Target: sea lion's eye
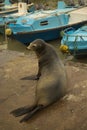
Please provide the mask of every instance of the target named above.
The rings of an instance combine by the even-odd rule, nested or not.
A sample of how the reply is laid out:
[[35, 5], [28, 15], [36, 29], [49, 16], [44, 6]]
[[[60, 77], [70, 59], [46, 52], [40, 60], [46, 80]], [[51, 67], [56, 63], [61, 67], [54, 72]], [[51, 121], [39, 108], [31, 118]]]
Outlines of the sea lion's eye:
[[35, 44], [33, 44], [33, 47], [37, 47], [37, 45]]

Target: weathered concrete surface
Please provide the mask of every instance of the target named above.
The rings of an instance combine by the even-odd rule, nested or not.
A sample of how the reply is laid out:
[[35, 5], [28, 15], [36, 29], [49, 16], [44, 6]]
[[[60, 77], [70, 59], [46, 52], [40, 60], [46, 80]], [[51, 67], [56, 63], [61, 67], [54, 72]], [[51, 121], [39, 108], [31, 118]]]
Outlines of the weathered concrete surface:
[[87, 65], [86, 63], [74, 62], [69, 61], [65, 64], [68, 73], [69, 81], [68, 93], [66, 95], [62, 100], [41, 111], [35, 115], [32, 119], [25, 123], [20, 124], [19, 121], [21, 117], [16, 118], [9, 114], [13, 109], [29, 104], [33, 104], [34, 100], [35, 88], [37, 81], [27, 80], [21, 80], [21, 78], [31, 75], [33, 75], [37, 73], [37, 61], [36, 57], [33, 53], [29, 53], [29, 55], [24, 55], [20, 53], [13, 51], [9, 51], [4, 50], [0, 51], [0, 130], [87, 130]]

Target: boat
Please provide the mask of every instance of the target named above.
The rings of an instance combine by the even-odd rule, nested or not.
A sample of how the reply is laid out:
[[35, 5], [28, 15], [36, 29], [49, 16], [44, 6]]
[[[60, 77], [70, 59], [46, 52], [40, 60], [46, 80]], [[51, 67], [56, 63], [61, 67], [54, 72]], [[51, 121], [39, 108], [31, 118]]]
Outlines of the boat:
[[[38, 38], [40, 38], [47, 41], [56, 39], [60, 37], [60, 32], [64, 29], [70, 27], [68, 26], [72, 26], [77, 29], [86, 23], [87, 23], [87, 14], [81, 15], [82, 14], [78, 15], [77, 14], [76, 12], [83, 12], [81, 11], [85, 9], [84, 8], [87, 10], [87, 7], [85, 7], [78, 9], [65, 13], [59, 12], [52, 10], [48, 10], [50, 11], [44, 10], [36, 11], [35, 13], [24, 16], [17, 19], [16, 23], [10, 23], [7, 28], [6, 30], [6, 34], [10, 36], [9, 37], [13, 38], [26, 45], [27, 45], [34, 40]], [[76, 11], [75, 13], [71, 13], [74, 11]]]
[[[7, 20], [7, 23], [10, 22], [11, 19], [15, 19], [20, 16], [22, 15], [26, 15], [24, 14], [28, 13], [27, 6], [29, 7], [30, 5], [30, 7], [35, 4], [32, 3], [28, 5], [24, 2], [18, 2], [17, 7], [17, 12], [15, 13], [10, 12], [12, 13], [10, 14], [6, 14], [0, 15], [0, 26], [6, 23]], [[14, 8], [12, 6], [10, 8]], [[13, 9], [13, 10], [14, 10], [15, 9]], [[7, 12], [7, 11], [6, 10], [6, 12]], [[1, 12], [0, 11], [0, 13], [1, 13]]]
[[[13, 5], [10, 1], [12, 0], [8, 1], [10, 0], [5, 0], [4, 2], [4, 6], [1, 6], [0, 9], [0, 19], [4, 14], [4, 16], [8, 14], [8, 15], [11, 14], [19, 12], [18, 11], [18, 5], [17, 1], [14, 1]], [[32, 6], [35, 4], [31, 3], [31, 4], [27, 4], [27, 9], [29, 12], [30, 6]], [[27, 2], [23, 2], [21, 3], [25, 3]]]
[[[27, 14], [28, 12], [27, 8], [27, 4], [23, 2], [19, 2], [18, 5], [18, 12], [16, 13], [8, 14], [4, 14], [0, 16], [0, 33], [3, 34], [4, 34], [5, 29], [6, 25], [7, 24], [11, 22], [15, 22], [17, 18]], [[32, 2], [30, 5], [30, 9], [33, 4]], [[28, 6], [29, 8], [29, 5]]]
[[[0, 26], [1, 26], [5, 23], [7, 23], [13, 20], [14, 22], [14, 18], [16, 21], [16, 18], [20, 17], [22, 15], [26, 15], [24, 14], [28, 13], [27, 16], [30, 12], [35, 13], [35, 11], [38, 12], [33, 8], [34, 4], [33, 3], [29, 4], [28, 7], [30, 6], [30, 8], [28, 12], [27, 10], [27, 4], [24, 2], [18, 2], [18, 12], [17, 13], [13, 13], [8, 15], [4, 14], [5, 15], [0, 15]], [[70, 11], [71, 11], [77, 8], [77, 6], [72, 7], [74, 6], [68, 6], [64, 3], [66, 2], [60, 1], [59, 0], [57, 7], [57, 9], [53, 10], [49, 11], [51, 10], [47, 11], [50, 13], [51, 12], [55, 12], [53, 13], [57, 12], [64, 13]], [[12, 8], [11, 5], [10, 8]]]
[[75, 56], [86, 55], [87, 55], [87, 25], [85, 25], [83, 26], [76, 30], [76, 29], [71, 27], [64, 30], [64, 34], [62, 40], [61, 39], [61, 44], [60, 48], [63, 53], [69, 53]]
[[17, 2], [14, 4], [13, 4], [8, 0], [4, 0], [2, 4], [2, 6], [0, 6], [0, 16], [4, 14], [9, 14], [15, 12], [17, 12]]
[[[36, 13], [37, 15], [37, 11], [39, 14], [40, 9], [39, 12], [37, 9], [36, 11], [34, 7], [33, 9], [34, 4], [32, 2], [30, 5], [30, 9], [29, 10], [30, 12], [27, 11], [27, 5], [26, 7], [27, 4], [23, 2], [18, 2], [18, 13], [6, 14], [8, 15], [2, 15], [0, 18], [0, 32], [1, 34], [5, 34], [5, 29], [7, 24], [10, 23], [14, 22], [15, 23], [18, 18], [19, 17], [23, 16], [28, 15], [31, 13], [29, 12]], [[74, 6], [68, 6], [64, 3], [66, 2], [60, 1], [57, 3], [57, 9], [53, 10], [48, 10], [44, 12], [46, 13], [47, 12], [49, 16], [50, 14], [51, 13], [57, 13], [55, 12], [64, 13], [70, 11], [71, 11], [77, 8], [76, 6], [72, 7]]]

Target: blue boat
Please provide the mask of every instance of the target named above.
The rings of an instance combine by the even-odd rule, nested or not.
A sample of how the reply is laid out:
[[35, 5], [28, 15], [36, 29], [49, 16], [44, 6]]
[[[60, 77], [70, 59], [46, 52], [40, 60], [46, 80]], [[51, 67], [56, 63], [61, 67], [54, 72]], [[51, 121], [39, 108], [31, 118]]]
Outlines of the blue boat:
[[[22, 2], [18, 2], [18, 11], [19, 12], [15, 13], [12, 12], [17, 11], [17, 6], [16, 5], [16, 10], [14, 9], [12, 10], [14, 11], [9, 12], [9, 7], [10, 8], [14, 7], [15, 9], [15, 6], [13, 6], [9, 3], [6, 2], [5, 4], [8, 9], [8, 11], [6, 11], [2, 13], [2, 12], [1, 10], [0, 14], [4, 14], [5, 15], [0, 15], [0, 26], [4, 25], [4, 24], [12, 21], [12, 19], [14, 23], [14, 19], [16, 22], [16, 19], [22, 15], [23, 16], [24, 14], [24, 17], [27, 12], [27, 16], [30, 12], [35, 13], [35, 10], [37, 14], [37, 11], [35, 9], [34, 7], [33, 9], [34, 5], [33, 3], [27, 5], [26, 3]], [[76, 6], [72, 7], [74, 6], [68, 6], [64, 3], [66, 2], [60, 1], [59, 0], [57, 7], [58, 8], [54, 10], [50, 10], [47, 12], [52, 13], [50, 12], [57, 13], [55, 12], [64, 13], [70, 11], [71, 11], [77, 8]], [[31, 8], [27, 11], [27, 8], [26, 10], [25, 6], [27, 7], [27, 6]], [[9, 0], [4, 0], [7, 1]], [[3, 8], [5, 8], [4, 6]]]
[[17, 2], [14, 4], [13, 4], [8, 0], [4, 0], [2, 4], [2, 6], [0, 6], [0, 17], [2, 15], [9, 14], [17, 12]]
[[[14, 19], [17, 20], [15, 19], [21, 16], [22, 15], [26, 15], [24, 14], [28, 13], [29, 9], [28, 11], [27, 9], [29, 6], [31, 10], [31, 7], [35, 4], [32, 3], [27, 5], [27, 4], [23, 2], [19, 2], [16, 6], [14, 5], [6, 6], [7, 10], [6, 8], [6, 11], [1, 11], [0, 14], [0, 26], [5, 24], [6, 23], [10, 22], [11, 20], [12, 22], [12, 18], [14, 22]], [[5, 8], [4, 6], [3, 8]], [[12, 9], [12, 10], [11, 11], [11, 9]]]
[[17, 18], [27, 14], [29, 10], [28, 9], [29, 6], [31, 10], [31, 7], [35, 4], [32, 3], [27, 5], [25, 2], [20, 2], [15, 6], [9, 3], [6, 3], [4, 7], [1, 8], [5, 8], [6, 6], [6, 10], [0, 12], [0, 33], [2, 34], [6, 33], [4, 32], [5, 30], [5, 28], [7, 24], [11, 22], [15, 22]]
[[[17, 19], [16, 23], [11, 23], [9, 24], [7, 29], [6, 30], [6, 34], [15, 39], [25, 44], [26, 45], [27, 45], [34, 40], [38, 38], [40, 38], [47, 41], [49, 40], [53, 40], [59, 38], [60, 36], [60, 32], [64, 29], [70, 26], [72, 26], [76, 28], [76, 29], [85, 24], [86, 22], [87, 24], [87, 21], [86, 16], [84, 20], [83, 17], [78, 20], [78, 17], [76, 13], [76, 15], [73, 16], [71, 13], [68, 14], [53, 10], [45, 11], [46, 10], [41, 10], [39, 11], [35, 11], [35, 12], [25, 16], [21, 17]], [[77, 18], [74, 18], [74, 16], [76, 16]], [[78, 10], [80, 9], [75, 9]]]
[[[67, 25], [69, 16], [64, 14], [58, 15], [54, 13], [49, 15], [47, 12], [42, 10], [42, 11], [37, 12], [32, 15], [25, 16], [18, 18], [16, 23], [14, 24], [15, 23], [10, 23], [8, 26], [10, 27], [6, 29], [6, 34], [23, 43], [27, 45], [32, 41], [38, 38], [40, 38], [46, 40], [52, 40], [58, 38], [59, 32], [59, 28], [61, 31], [61, 26]], [[50, 13], [52, 13], [51, 11]]]
[[[6, 0], [4, 1], [5, 5], [6, 6], [0, 7], [4, 10], [3, 11], [0, 12], [0, 33], [3, 34], [5, 33], [5, 29], [7, 24], [9, 23], [16, 22], [17, 19], [22, 16], [29, 15], [31, 11], [33, 13], [37, 12], [33, 3], [29, 4], [28, 4], [24, 2], [18, 2], [18, 13], [17, 10], [17, 6], [15, 7], [16, 6], [12, 6], [12, 4], [8, 1], [10, 0]], [[75, 9], [78, 7], [73, 6], [75, 7], [69, 6], [68, 6], [64, 3], [66, 2], [60, 1], [59, 0], [57, 7], [58, 8], [52, 11], [49, 11], [49, 13], [52, 12], [62, 12], [62, 13], [70, 11]], [[15, 2], [17, 1], [11, 0], [9, 1], [13, 1]], [[3, 9], [7, 9], [5, 10]], [[13, 8], [14, 7], [16, 8]], [[31, 8], [28, 8], [29, 7]]]
[[82, 55], [87, 55], [87, 26], [85, 26], [87, 25], [83, 26], [76, 30], [73, 28], [72, 27], [64, 30], [64, 34], [62, 39], [61, 42], [61, 47], [60, 48], [62, 52], [68, 52], [75, 56]]
[[[3, 6], [0, 6], [0, 19], [4, 14], [4, 16], [8, 14], [8, 15], [11, 14], [19, 12], [18, 11], [18, 1], [16, 0], [4, 0]], [[21, 2], [24, 3], [25, 3], [27, 4], [27, 6], [28, 10], [27, 8], [28, 12], [30, 9], [29, 9], [31, 5], [32, 7], [33, 3], [29, 4], [26, 3], [26, 2]]]

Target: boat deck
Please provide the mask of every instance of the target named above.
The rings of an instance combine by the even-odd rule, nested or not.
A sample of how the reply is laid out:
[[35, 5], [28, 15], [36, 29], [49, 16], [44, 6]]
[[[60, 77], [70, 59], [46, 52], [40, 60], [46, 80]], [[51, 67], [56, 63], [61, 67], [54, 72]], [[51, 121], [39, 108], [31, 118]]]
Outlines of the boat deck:
[[74, 10], [71, 12], [69, 13], [73, 13], [76, 14], [74, 13], [81, 14], [87, 14], [87, 7], [84, 7], [80, 8], [76, 10]]
[[76, 24], [76, 22], [85, 21], [87, 20], [87, 7], [83, 7], [85, 8], [79, 8], [81, 9], [74, 10], [68, 13], [70, 16], [69, 23], [72, 24], [75, 22]]

